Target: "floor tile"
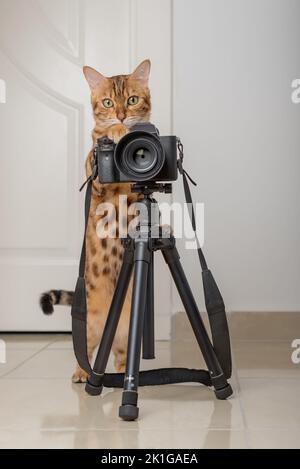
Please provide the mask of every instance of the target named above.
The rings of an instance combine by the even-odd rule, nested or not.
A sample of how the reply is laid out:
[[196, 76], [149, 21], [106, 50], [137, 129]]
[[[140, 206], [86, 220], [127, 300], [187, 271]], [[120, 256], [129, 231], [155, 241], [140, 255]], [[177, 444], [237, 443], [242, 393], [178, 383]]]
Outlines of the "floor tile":
[[24, 379], [33, 378], [71, 378], [75, 368], [76, 362], [73, 350], [69, 349], [54, 349], [52, 350], [44, 349], [9, 374], [9, 378], [20, 378]]
[[239, 377], [300, 377], [300, 364], [293, 364], [291, 357], [293, 350], [290, 342], [258, 342], [238, 341], [233, 343], [233, 349], [235, 357], [235, 361]]
[[294, 431], [282, 430], [250, 430], [248, 433], [248, 437], [247, 439], [251, 448], [260, 449], [300, 449], [300, 443], [299, 430]]
[[251, 429], [296, 430], [300, 436], [300, 409], [299, 405], [300, 387], [300, 379], [284, 378], [273, 379], [271, 378], [239, 378], [241, 388], [240, 397], [245, 416], [246, 423], [247, 427]]
[[[4, 363], [0, 362], [0, 377], [2, 377], [7, 374], [11, 372], [19, 366], [22, 366], [22, 364], [35, 355], [36, 351], [35, 350], [27, 349], [23, 349], [25, 350], [7, 348], [5, 354], [5, 358], [6, 362]], [[0, 405], [1, 407], [1, 402]]]
[[[102, 396], [93, 397], [86, 395], [83, 385], [75, 385], [70, 382], [75, 363], [70, 335], [43, 335], [7, 337], [7, 363], [0, 366], [0, 448], [7, 448], [177, 448], [243, 448], [249, 446], [255, 448], [300, 448], [300, 410], [299, 406], [300, 384], [300, 365], [293, 365], [290, 359], [292, 350], [288, 341], [232, 341], [235, 367], [232, 381], [236, 396], [226, 401], [218, 401], [210, 389], [193, 383], [178, 385], [140, 387], [139, 396], [140, 418], [135, 422], [124, 422], [117, 417], [122, 393], [120, 389], [104, 389]], [[203, 358], [195, 341], [187, 339], [156, 343], [156, 360], [142, 360], [141, 369], [172, 367], [205, 368]], [[107, 371], [113, 372], [113, 360], [111, 356]]]
[[140, 420], [128, 423], [121, 421], [118, 417], [118, 410], [121, 399], [121, 389], [105, 389], [102, 396], [91, 397], [84, 392], [84, 385], [71, 385], [70, 380], [62, 379], [6, 379], [2, 378], [0, 382], [1, 405], [0, 428], [19, 430], [87, 430], [92, 429], [125, 430], [129, 428], [135, 430], [162, 430], [183, 429], [192, 431], [202, 429], [242, 429], [243, 425], [238, 398], [225, 401], [218, 401], [211, 390], [199, 385], [193, 386], [177, 385], [145, 387], [141, 387], [139, 392]]
[[0, 339], [4, 340], [6, 345], [7, 349], [30, 350], [40, 350], [61, 336], [58, 334], [0, 334]]
[[50, 349], [60, 349], [64, 348], [69, 349], [73, 349], [72, 335], [70, 334], [61, 334], [55, 338], [47, 348]]
[[[53, 343], [30, 360], [9, 375], [10, 378], [67, 378], [71, 376], [74, 370], [76, 362], [73, 350], [68, 338], [63, 340]], [[141, 360], [141, 369], [149, 369], [172, 366], [175, 367], [201, 368], [206, 368], [200, 351], [197, 345], [193, 342], [172, 342], [170, 343], [161, 341], [156, 343], [156, 356], [155, 360]], [[113, 356], [109, 361], [107, 372], [114, 372], [113, 361]], [[59, 346], [62, 342], [62, 347]]]
[[170, 448], [168, 449], [191, 448], [208, 449], [212, 448], [235, 449], [242, 449], [246, 447], [244, 432], [220, 430], [219, 431], [211, 430], [198, 430], [190, 434], [174, 430], [166, 431], [147, 431], [139, 432], [135, 430], [123, 431], [92, 430], [84, 431], [69, 431], [40, 431], [18, 432], [7, 431], [1, 432], [0, 448], [32, 448], [36, 449], [43, 448], [53, 449], [57, 448], [94, 449], [108, 448], [113, 449], [133, 449], [138, 448], [151, 449]]

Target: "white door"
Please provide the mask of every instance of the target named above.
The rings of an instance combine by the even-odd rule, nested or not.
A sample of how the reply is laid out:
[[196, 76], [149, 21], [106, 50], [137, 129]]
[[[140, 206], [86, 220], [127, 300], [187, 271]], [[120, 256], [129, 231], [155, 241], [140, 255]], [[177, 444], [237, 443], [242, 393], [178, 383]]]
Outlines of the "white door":
[[[1, 219], [0, 242], [0, 330], [5, 331], [57, 331], [70, 329], [70, 310], [61, 308], [50, 318], [43, 316], [38, 307], [39, 292], [53, 288], [73, 289], [76, 280], [83, 227], [83, 197], [77, 190], [84, 177], [84, 161], [91, 145], [90, 133], [92, 126], [89, 93], [82, 72], [82, 65], [87, 64], [99, 69], [105, 74], [127, 73], [143, 58], [150, 57], [153, 62], [152, 84], [154, 107], [153, 117], [163, 132], [170, 132], [170, 95], [168, 91], [171, 81], [170, 46], [170, 1], [164, 3], [127, 0], [0, 0], [0, 78], [6, 82], [6, 104], [0, 104], [0, 148], [1, 166], [0, 197]], [[157, 294], [157, 328], [160, 338], [168, 338], [170, 311], [170, 283], [165, 281], [165, 270], [159, 264], [157, 284], [165, 283], [165, 288]], [[150, 40], [150, 32], [156, 27], [155, 40]]]

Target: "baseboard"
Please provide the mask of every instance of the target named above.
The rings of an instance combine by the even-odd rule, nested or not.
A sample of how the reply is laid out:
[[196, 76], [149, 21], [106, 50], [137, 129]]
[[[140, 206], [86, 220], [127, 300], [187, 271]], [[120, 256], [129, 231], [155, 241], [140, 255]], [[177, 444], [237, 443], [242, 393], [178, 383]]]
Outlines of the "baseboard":
[[[231, 338], [234, 340], [272, 340], [291, 341], [296, 338], [300, 338], [300, 312], [235, 312], [228, 314], [228, 319]], [[172, 316], [171, 337], [176, 340], [182, 339], [187, 340], [193, 338], [193, 333], [185, 313], [179, 312]], [[203, 314], [202, 317], [207, 327], [208, 325], [207, 316]]]

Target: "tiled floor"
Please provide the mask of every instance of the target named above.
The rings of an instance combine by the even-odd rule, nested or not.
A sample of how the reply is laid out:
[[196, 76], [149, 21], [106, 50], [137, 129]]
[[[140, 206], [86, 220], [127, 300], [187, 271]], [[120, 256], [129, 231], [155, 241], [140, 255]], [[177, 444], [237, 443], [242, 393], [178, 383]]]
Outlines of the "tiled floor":
[[[122, 390], [106, 389], [101, 397], [89, 397], [84, 390], [84, 385], [72, 384], [70, 378], [74, 365], [74, 359], [70, 335], [0, 335], [7, 345], [7, 364], [0, 364], [0, 448], [248, 448], [300, 448], [300, 365], [294, 365], [291, 360], [291, 344], [287, 341], [234, 341], [233, 348], [235, 371], [231, 382], [236, 394], [229, 401], [217, 401], [212, 391], [201, 386], [191, 385], [180, 385], [140, 388], [139, 396], [140, 418], [137, 422], [123, 422], [117, 417]], [[175, 366], [203, 367], [202, 357], [193, 341], [186, 339], [182, 341], [157, 342], [157, 357], [155, 361], [143, 362], [143, 368]]]

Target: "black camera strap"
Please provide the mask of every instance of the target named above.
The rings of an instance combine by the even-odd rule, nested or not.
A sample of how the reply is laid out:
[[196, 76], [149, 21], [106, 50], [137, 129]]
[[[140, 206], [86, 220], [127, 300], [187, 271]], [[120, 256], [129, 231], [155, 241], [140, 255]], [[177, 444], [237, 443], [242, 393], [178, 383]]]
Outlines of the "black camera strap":
[[[83, 185], [87, 184], [85, 200], [85, 225], [84, 236], [79, 265], [79, 274], [76, 285], [73, 300], [71, 313], [72, 317], [72, 329], [73, 347], [77, 361], [81, 368], [85, 370], [89, 374], [91, 374], [92, 370], [89, 360], [87, 350], [87, 311], [86, 290], [85, 275], [86, 253], [86, 234], [87, 230], [92, 194], [92, 186], [93, 180], [91, 175]], [[84, 186], [82, 186], [80, 190], [82, 190]]]
[[[94, 170], [93, 174], [88, 178], [80, 189], [81, 191], [86, 185], [85, 208], [85, 224], [84, 237], [79, 266], [79, 274], [76, 285], [73, 300], [71, 313], [72, 317], [72, 335], [74, 352], [78, 363], [81, 368], [91, 375], [93, 371], [88, 357], [87, 336], [87, 307], [86, 294], [85, 273], [86, 251], [86, 235], [92, 195], [92, 184], [97, 174]], [[141, 371], [139, 375], [139, 386], [171, 384], [176, 383], [191, 382], [200, 383], [207, 386], [211, 386], [211, 378], [208, 370], [202, 370], [182, 368], [169, 368], [165, 369], [161, 369]], [[104, 387], [111, 387], [122, 388], [124, 383], [124, 373], [105, 373], [103, 383]]]
[[[231, 376], [231, 359], [229, 334], [224, 303], [222, 297], [214, 279], [207, 265], [197, 237], [194, 211], [188, 179], [194, 184], [195, 183], [183, 168], [183, 145], [178, 141], [179, 158], [178, 167], [183, 179], [185, 196], [188, 206], [192, 224], [196, 239], [199, 259], [201, 265], [205, 302], [209, 318], [214, 347], [220, 363], [227, 379]], [[86, 235], [89, 217], [92, 194], [92, 185], [98, 174], [97, 160], [94, 156], [91, 174], [81, 187], [80, 192], [86, 185], [85, 208], [85, 222], [84, 237], [79, 266], [79, 274], [76, 285], [73, 300], [71, 313], [72, 317], [72, 330], [73, 346], [76, 358], [80, 367], [90, 375], [93, 371], [88, 357], [87, 336], [87, 308], [85, 274], [86, 252]], [[208, 386], [212, 384], [208, 370], [198, 370], [183, 368], [164, 369], [140, 371], [139, 386], [168, 384], [186, 382], [197, 382]], [[104, 387], [123, 387], [124, 373], [109, 373], [104, 376]]]
[[86, 289], [85, 276], [86, 254], [86, 238], [92, 195], [92, 188], [93, 182], [98, 175], [98, 170], [96, 153], [94, 149], [91, 174], [82, 185], [79, 190], [81, 192], [86, 185], [85, 206], [84, 212], [85, 214], [85, 220], [84, 235], [80, 259], [79, 266], [79, 274], [76, 285], [73, 299], [71, 312], [72, 320], [72, 329], [73, 347], [77, 361], [81, 368], [85, 370], [88, 374], [92, 374], [92, 368], [90, 364], [87, 349], [87, 312]]
[[179, 155], [178, 164], [178, 168], [183, 180], [185, 199], [188, 206], [188, 210], [197, 245], [197, 250], [202, 272], [202, 278], [205, 303], [208, 315], [212, 337], [214, 348], [226, 378], [230, 378], [232, 370], [231, 355], [230, 339], [224, 301], [214, 278], [211, 272], [208, 268], [207, 263], [200, 245], [196, 229], [196, 221], [192, 197], [188, 180], [194, 185], [197, 185], [183, 167], [183, 161], [184, 157], [183, 146], [179, 138], [177, 141]]

